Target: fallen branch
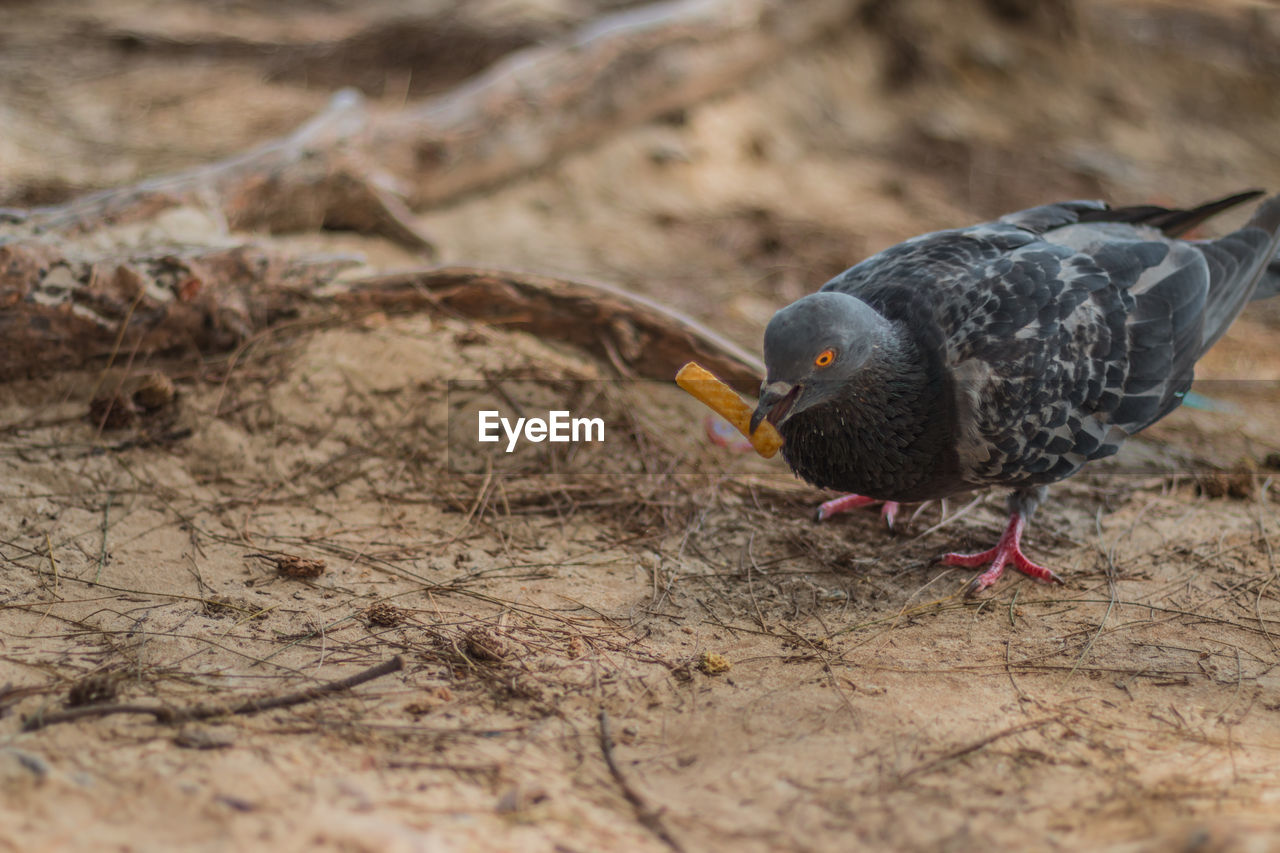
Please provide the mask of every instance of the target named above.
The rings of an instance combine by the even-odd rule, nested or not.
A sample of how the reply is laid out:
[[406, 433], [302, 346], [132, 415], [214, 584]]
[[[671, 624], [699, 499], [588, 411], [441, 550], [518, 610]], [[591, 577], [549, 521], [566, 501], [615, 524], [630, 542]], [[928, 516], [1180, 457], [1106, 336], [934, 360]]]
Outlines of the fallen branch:
[[227, 160], [162, 177], [145, 180], [135, 185], [98, 192], [57, 206], [33, 209], [22, 218], [16, 233], [75, 236], [108, 226], [148, 220], [167, 209], [183, 205], [202, 205], [217, 211], [233, 230], [263, 230], [275, 233], [333, 228], [378, 234], [416, 249], [431, 250], [431, 242], [409, 223], [407, 207], [368, 170], [351, 160], [353, 142], [367, 130], [368, 119], [364, 101], [354, 90], [343, 90], [335, 95], [325, 110], [286, 138], [266, 143]]
[[800, 45], [829, 33], [852, 17], [857, 0], [674, 0], [627, 9], [595, 20], [561, 42], [513, 52], [487, 72], [400, 113], [371, 118], [355, 90], [338, 92], [328, 109], [293, 134], [222, 162], [92, 195], [62, 205], [6, 215], [21, 220], [8, 230], [17, 235], [83, 233], [107, 225], [148, 219], [170, 206], [196, 203], [219, 211], [232, 229], [280, 232], [331, 228], [378, 234], [417, 250], [430, 251], [431, 243], [412, 223], [407, 205], [421, 209], [538, 169], [572, 150], [595, 143], [625, 128], [740, 86], [744, 78]]
[[[294, 262], [253, 246], [82, 261], [51, 242], [109, 226], [146, 220], [177, 204], [211, 208], [237, 230], [291, 231], [336, 228], [379, 234], [419, 250], [431, 249], [406, 204], [431, 205], [523, 173], [628, 126], [738, 86], [745, 75], [828, 31], [851, 16], [855, 0], [673, 0], [604, 16], [558, 44], [517, 51], [479, 78], [403, 112], [373, 119], [355, 91], [339, 92], [328, 109], [291, 135], [222, 162], [45, 208], [9, 214], [0, 232], [0, 380], [81, 365], [118, 353], [143, 356], [184, 350], [200, 353], [236, 347], [336, 271], [334, 265]], [[742, 390], [753, 390], [761, 372], [760, 362], [702, 327], [649, 302], [604, 288], [499, 273], [427, 273], [369, 283], [356, 298], [397, 311], [433, 306], [575, 343], [611, 360], [625, 374], [669, 379], [684, 362], [695, 358]]]
[[343, 679], [328, 682], [312, 688], [277, 696], [258, 697], [231, 703], [200, 704], [183, 708], [145, 704], [117, 703], [89, 705], [48, 713], [36, 713], [23, 718], [22, 731], [34, 731], [51, 725], [87, 718], [94, 718], [117, 714], [143, 714], [152, 716], [155, 722], [168, 724], [195, 721], [225, 716], [250, 714], [297, 705], [349, 690], [359, 685], [403, 669], [403, 659], [397, 655], [387, 661]]
[[445, 268], [372, 277], [353, 282], [347, 291], [323, 298], [349, 309], [370, 308], [393, 313], [427, 310], [441, 311], [571, 344], [612, 362], [621, 374], [669, 381], [686, 361], [697, 360], [744, 392], [756, 393], [765, 368], [757, 357], [694, 320], [645, 297], [599, 283], [592, 284], [514, 272], [460, 268]]
[[482, 76], [450, 92], [375, 123], [368, 147], [405, 187], [411, 206], [424, 208], [532, 171], [575, 149], [594, 144], [626, 128], [693, 105], [715, 95], [738, 89], [751, 74], [771, 65], [799, 46], [830, 34], [850, 22], [860, 4], [857, 0], [671, 0], [631, 8], [591, 21], [563, 42], [513, 53]]
[[171, 21], [159, 19], [153, 29], [146, 20], [133, 20], [124, 28], [105, 27], [84, 35], [103, 40], [107, 46], [151, 57], [192, 61], [211, 59], [253, 64], [267, 81], [298, 81], [310, 88], [353, 86], [374, 97], [385, 92], [390, 81], [403, 75], [406, 95], [417, 96], [443, 91], [478, 73], [512, 51], [552, 40], [569, 26], [524, 20], [507, 24], [481, 15], [466, 15], [463, 3], [435, 10], [425, 3], [425, 11], [374, 19], [337, 38], [310, 39], [303, 33], [266, 32], [251, 36], [200, 29], [173, 33]]

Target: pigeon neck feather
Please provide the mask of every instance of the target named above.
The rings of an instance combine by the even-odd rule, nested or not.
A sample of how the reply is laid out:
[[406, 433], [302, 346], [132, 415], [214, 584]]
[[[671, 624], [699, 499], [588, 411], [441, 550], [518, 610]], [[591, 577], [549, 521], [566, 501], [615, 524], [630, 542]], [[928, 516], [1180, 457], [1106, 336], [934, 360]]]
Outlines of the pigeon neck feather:
[[896, 323], [885, 322], [867, 361], [819, 404], [797, 413], [782, 424], [784, 458], [798, 475], [815, 485], [883, 499], [919, 500], [934, 497], [934, 487], [948, 491], [953, 450], [946, 440], [950, 408], [947, 404], [943, 378], [932, 374], [915, 345]]

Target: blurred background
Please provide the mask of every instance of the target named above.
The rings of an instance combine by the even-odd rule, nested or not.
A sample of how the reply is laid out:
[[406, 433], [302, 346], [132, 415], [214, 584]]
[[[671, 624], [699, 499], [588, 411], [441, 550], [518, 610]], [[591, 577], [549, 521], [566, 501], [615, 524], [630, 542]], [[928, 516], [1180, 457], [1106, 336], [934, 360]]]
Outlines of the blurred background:
[[[962, 224], [1067, 196], [1186, 205], [1249, 187], [1280, 189], [1280, 7], [1271, 2], [1150, 0], [877, 0], [797, 3], [780, 6], [782, 19], [825, 4], [834, 23], [758, 69], [651, 121], [623, 121], [594, 140], [484, 186], [414, 206], [445, 262], [517, 266], [547, 273], [604, 279], [657, 296], [753, 344], [771, 312], [867, 254], [919, 231]], [[335, 2], [6, 0], [0, 49], [0, 207], [39, 205], [224, 158], [298, 128], [341, 87], [356, 87], [379, 115], [427, 104], [521, 51], [564, 43], [606, 16], [646, 7], [616, 0], [511, 0]], [[365, 246], [378, 266], [409, 262], [383, 246]]]

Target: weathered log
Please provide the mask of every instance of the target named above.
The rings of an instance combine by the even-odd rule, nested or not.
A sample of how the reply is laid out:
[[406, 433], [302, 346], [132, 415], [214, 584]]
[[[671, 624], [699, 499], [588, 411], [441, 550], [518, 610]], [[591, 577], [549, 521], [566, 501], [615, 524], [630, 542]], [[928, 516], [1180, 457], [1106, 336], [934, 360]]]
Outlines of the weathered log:
[[603, 16], [562, 42], [512, 53], [486, 73], [399, 113], [371, 117], [357, 92], [340, 91], [327, 110], [288, 137], [261, 146], [229, 160], [21, 214], [7, 213], [21, 221], [4, 229], [17, 237], [43, 233], [77, 234], [109, 224], [149, 219], [165, 207], [200, 203], [220, 212], [232, 229], [281, 232], [335, 227], [379, 234], [415, 249], [429, 251], [431, 242], [414, 228], [402, 199], [418, 209], [528, 173], [574, 149], [594, 143], [622, 129], [739, 86], [746, 75], [768, 65], [796, 47], [830, 32], [852, 16], [857, 0], [671, 0]]
[[230, 349], [270, 321], [268, 294], [293, 288], [311, 290], [354, 262], [349, 258], [292, 258], [266, 248], [246, 246], [91, 260], [77, 259], [46, 243], [30, 241], [0, 244], [0, 380], [86, 366], [118, 353], [125, 355], [198, 354]]

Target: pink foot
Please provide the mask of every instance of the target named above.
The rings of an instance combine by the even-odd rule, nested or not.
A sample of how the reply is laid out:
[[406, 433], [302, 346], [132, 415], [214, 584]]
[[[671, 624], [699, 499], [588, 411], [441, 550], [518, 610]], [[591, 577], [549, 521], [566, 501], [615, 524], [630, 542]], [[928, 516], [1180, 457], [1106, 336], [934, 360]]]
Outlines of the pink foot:
[[817, 509], [816, 517], [817, 521], [823, 521], [841, 513], [854, 509], [882, 502], [881, 515], [890, 530], [894, 528], [894, 523], [900, 508], [900, 503], [892, 501], [883, 501], [859, 495], [850, 494], [824, 502]]
[[968, 586], [967, 594], [975, 594], [988, 588], [1000, 578], [1006, 566], [1011, 563], [1018, 571], [1043, 582], [1063, 583], [1062, 579], [1053, 571], [1030, 561], [1021, 551], [1020, 540], [1024, 526], [1024, 520], [1020, 514], [1012, 512], [1008, 525], [996, 546], [986, 551], [972, 554], [948, 553], [941, 558], [945, 564], [967, 568], [975, 568], [990, 563], [990, 568], [975, 578]]

